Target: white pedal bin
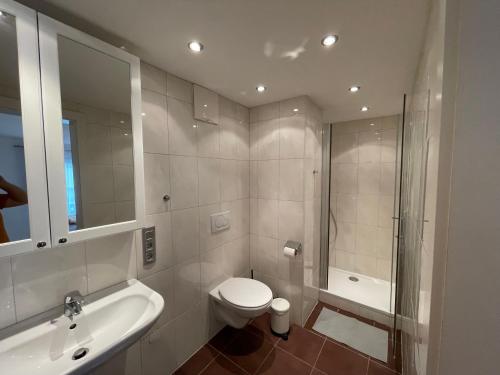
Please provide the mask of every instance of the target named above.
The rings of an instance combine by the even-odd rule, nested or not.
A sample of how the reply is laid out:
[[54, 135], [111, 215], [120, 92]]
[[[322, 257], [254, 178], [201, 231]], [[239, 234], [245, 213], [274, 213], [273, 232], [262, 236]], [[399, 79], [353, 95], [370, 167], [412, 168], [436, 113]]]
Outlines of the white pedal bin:
[[286, 299], [282, 298], [274, 298], [271, 307], [271, 328], [274, 334], [283, 335], [288, 334], [290, 325], [289, 322], [289, 317], [290, 303]]

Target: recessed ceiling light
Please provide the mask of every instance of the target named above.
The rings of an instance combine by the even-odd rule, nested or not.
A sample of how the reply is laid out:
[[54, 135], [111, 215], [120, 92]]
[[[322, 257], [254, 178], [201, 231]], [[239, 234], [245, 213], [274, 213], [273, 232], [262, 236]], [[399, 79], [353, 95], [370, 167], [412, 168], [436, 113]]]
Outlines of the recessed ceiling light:
[[192, 41], [188, 43], [188, 46], [190, 50], [197, 53], [201, 52], [204, 48], [203, 44], [197, 41]]
[[143, 112], [141, 114], [143, 117], [147, 115], [145, 114], [147, 113]]
[[4, 15], [3, 14], [3, 13], [4, 12], [0, 11], [0, 16]]
[[371, 126], [372, 126], [376, 125], [373, 123], [368, 124]]
[[351, 93], [355, 93], [359, 91], [361, 87], [359, 86], [351, 86], [349, 89], [349, 90]]
[[369, 107], [367, 106], [363, 106], [362, 108], [361, 106], [361, 111], [364, 112], [368, 111], [369, 109]]
[[321, 39], [321, 44], [326, 47], [329, 47], [335, 44], [338, 40], [338, 36], [329, 34], [329, 35], [324, 36], [322, 40]]
[[297, 112], [300, 110], [298, 108], [294, 108], [293, 111], [293, 112]]
[[258, 85], [256, 88], [257, 92], [261, 93], [267, 90], [267, 88], [263, 85]]

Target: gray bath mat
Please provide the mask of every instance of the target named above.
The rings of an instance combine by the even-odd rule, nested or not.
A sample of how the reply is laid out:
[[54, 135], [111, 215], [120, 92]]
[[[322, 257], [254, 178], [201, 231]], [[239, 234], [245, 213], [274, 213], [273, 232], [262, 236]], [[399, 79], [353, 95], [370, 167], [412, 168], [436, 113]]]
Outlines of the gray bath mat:
[[345, 344], [359, 351], [387, 363], [388, 343], [389, 336], [387, 331], [375, 327], [323, 307], [313, 327], [314, 330], [323, 334], [337, 341]]

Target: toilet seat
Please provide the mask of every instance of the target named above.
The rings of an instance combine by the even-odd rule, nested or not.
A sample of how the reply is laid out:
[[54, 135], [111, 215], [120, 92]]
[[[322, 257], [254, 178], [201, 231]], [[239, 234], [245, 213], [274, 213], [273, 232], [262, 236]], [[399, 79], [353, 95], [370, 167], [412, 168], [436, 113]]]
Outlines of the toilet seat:
[[222, 283], [219, 287], [219, 295], [224, 302], [236, 308], [249, 310], [260, 309], [272, 303], [273, 296], [270, 288], [263, 283], [257, 280], [245, 278], [231, 278]]

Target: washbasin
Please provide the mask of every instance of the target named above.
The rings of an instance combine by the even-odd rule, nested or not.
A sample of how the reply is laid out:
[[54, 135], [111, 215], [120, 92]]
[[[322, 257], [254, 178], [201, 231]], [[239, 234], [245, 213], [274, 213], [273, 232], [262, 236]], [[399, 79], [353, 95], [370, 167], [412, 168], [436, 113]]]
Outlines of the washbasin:
[[2, 374], [57, 375], [68, 374], [84, 374], [103, 363], [117, 353], [133, 344], [152, 326], [159, 317], [164, 307], [163, 297], [140, 282], [133, 279], [125, 283], [86, 297], [81, 313], [70, 318], [62, 315], [34, 324], [0, 339], [0, 368]]

